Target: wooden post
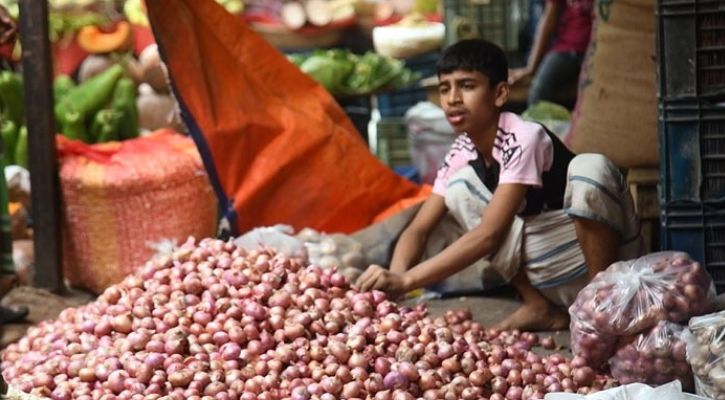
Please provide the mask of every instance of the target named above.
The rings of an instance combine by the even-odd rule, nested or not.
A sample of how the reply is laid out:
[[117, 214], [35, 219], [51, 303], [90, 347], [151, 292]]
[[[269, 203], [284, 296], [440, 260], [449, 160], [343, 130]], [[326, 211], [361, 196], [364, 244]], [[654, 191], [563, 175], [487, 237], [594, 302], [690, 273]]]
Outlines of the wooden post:
[[22, 58], [26, 117], [29, 143], [29, 168], [31, 176], [32, 200], [32, 213], [34, 232], [35, 273], [34, 286], [57, 292], [62, 290], [60, 210], [60, 196], [58, 170], [55, 142], [55, 126], [52, 85], [53, 81], [51, 51], [48, 32], [48, 0], [20, 0], [20, 35], [23, 52]]

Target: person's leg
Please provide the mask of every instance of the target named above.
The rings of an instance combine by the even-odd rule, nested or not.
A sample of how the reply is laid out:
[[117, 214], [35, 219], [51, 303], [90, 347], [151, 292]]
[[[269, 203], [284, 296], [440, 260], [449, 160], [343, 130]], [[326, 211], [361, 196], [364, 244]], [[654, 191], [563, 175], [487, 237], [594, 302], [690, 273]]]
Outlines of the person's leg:
[[516, 311], [503, 321], [498, 323], [494, 328], [505, 330], [518, 329], [530, 331], [549, 331], [567, 329], [569, 322], [569, 317], [567, 312], [551, 303], [542, 293], [531, 284], [524, 268], [521, 268], [510, 283], [516, 290], [522, 298], [522, 304]]
[[569, 165], [568, 182], [565, 197], [565, 209], [574, 222], [577, 238], [588, 268], [589, 275], [592, 279], [597, 273], [606, 269], [613, 263], [627, 257], [639, 256], [640, 230], [638, 218], [624, 177], [612, 162], [600, 154], [583, 154], [574, 158]]
[[603, 271], [610, 265], [618, 260], [618, 254], [620, 243], [620, 237], [618, 233], [609, 226], [603, 223], [583, 218], [574, 218], [575, 227], [578, 240], [585, 258], [586, 264], [588, 268], [589, 277], [592, 278], [599, 272]]
[[528, 104], [530, 106], [541, 100], [545, 100], [559, 104], [572, 109], [576, 99], [576, 91], [581, 65], [582, 57], [576, 53], [548, 52], [545, 56], [537, 70], [529, 89]]

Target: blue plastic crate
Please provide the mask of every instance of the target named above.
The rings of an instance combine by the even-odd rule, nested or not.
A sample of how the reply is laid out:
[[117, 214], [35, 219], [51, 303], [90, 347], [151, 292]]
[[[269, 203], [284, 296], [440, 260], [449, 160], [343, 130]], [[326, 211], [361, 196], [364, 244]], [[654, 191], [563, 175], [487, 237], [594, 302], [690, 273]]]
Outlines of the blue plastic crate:
[[725, 204], [721, 204], [720, 207], [708, 206], [701, 204], [694, 204], [687, 206], [671, 206], [662, 208], [661, 225], [661, 241], [663, 250], [674, 250], [686, 252], [694, 259], [704, 265], [714, 280], [718, 294], [725, 292]]
[[398, 166], [393, 168], [396, 174], [397, 174], [417, 184], [421, 183], [419, 174], [416, 168], [412, 166]]
[[381, 118], [398, 117], [403, 117], [407, 111], [419, 102], [427, 100], [427, 92], [425, 88], [419, 87], [411, 87], [409, 88], [401, 89], [377, 94], [377, 105]]
[[662, 100], [659, 106], [660, 179], [660, 201], [662, 205], [697, 203], [718, 204], [725, 202], [725, 106], [694, 100], [670, 101]]
[[657, 11], [657, 45], [659, 88], [660, 97], [666, 99], [674, 99], [686, 97], [711, 98], [725, 98], [725, 8], [723, 0], [659, 0]]
[[405, 59], [404, 61], [405, 67], [421, 75], [422, 78], [436, 75], [437, 73], [436, 65], [440, 56], [440, 52], [432, 52]]

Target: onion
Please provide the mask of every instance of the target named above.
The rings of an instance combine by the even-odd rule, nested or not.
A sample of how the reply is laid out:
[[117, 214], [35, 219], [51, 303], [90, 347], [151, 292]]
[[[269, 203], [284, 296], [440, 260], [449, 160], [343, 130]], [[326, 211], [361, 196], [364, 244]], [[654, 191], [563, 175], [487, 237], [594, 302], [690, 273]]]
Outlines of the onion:
[[547, 349], [552, 350], [556, 348], [556, 344], [553, 337], [549, 336], [547, 336], [540, 341], [543, 348]]
[[408, 384], [408, 380], [405, 375], [397, 371], [392, 371], [385, 375], [383, 382], [384, 387], [389, 390], [397, 389], [402, 388], [406, 388]]
[[506, 378], [500, 377], [502, 376], [498, 376], [493, 378], [491, 382], [491, 390], [495, 393], [502, 394], [502, 395], [506, 393], [508, 389], [508, 385], [505, 379]]

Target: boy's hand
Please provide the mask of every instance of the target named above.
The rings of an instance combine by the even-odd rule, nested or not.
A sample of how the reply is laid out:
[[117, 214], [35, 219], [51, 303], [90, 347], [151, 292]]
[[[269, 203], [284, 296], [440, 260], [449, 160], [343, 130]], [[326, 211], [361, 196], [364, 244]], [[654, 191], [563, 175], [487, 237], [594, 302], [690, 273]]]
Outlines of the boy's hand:
[[394, 298], [403, 294], [409, 290], [407, 280], [404, 274], [396, 274], [385, 269], [378, 265], [371, 265], [360, 277], [356, 282], [356, 286], [362, 291], [379, 290], [383, 291], [390, 295]]

